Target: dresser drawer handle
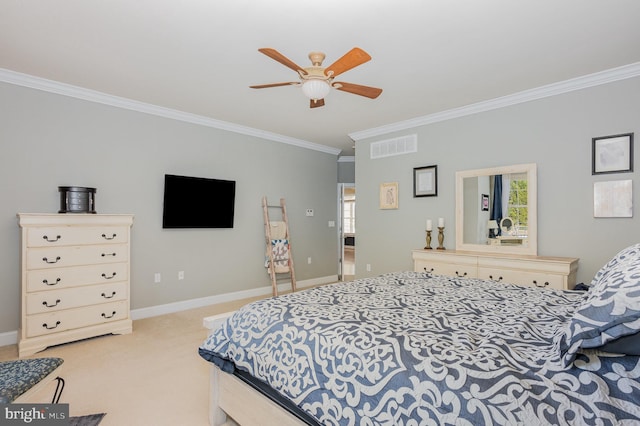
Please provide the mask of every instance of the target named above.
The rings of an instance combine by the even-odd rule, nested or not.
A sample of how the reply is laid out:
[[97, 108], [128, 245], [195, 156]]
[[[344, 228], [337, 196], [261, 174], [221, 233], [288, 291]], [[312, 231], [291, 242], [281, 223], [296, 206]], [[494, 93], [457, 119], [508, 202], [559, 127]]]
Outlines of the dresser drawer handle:
[[115, 251], [114, 253], [102, 253], [101, 255], [102, 257], [111, 256], [115, 257], [116, 255]]
[[61, 278], [57, 278], [55, 282], [53, 283], [49, 283], [47, 279], [43, 279], [42, 281], [43, 283], [44, 284], [48, 286], [53, 286], [58, 284], [61, 280]]
[[424, 267], [423, 269], [428, 276], [431, 277], [432, 272], [433, 274], [434, 269], [432, 268], [431, 267], [428, 271], [427, 267]]
[[465, 277], [467, 276], [467, 272], [462, 273], [464, 274], [459, 274], [457, 270], [455, 273], [457, 277]]
[[503, 277], [501, 276], [496, 279], [494, 279], [492, 275], [489, 275], [490, 280], [492, 280], [496, 282], [498, 282], [502, 281]]
[[[113, 298], [116, 294], [116, 293], [114, 290], [111, 295], [112, 296], [108, 296], [104, 293], [103, 293], [100, 295], [106, 299], [110, 299]], [[104, 314], [103, 315], [104, 317]]]
[[111, 315], [109, 316], [108, 316], [104, 313], [102, 313], [102, 317], [106, 319], [108, 319], [112, 318], [116, 315], [116, 311], [113, 311]]
[[532, 281], [536, 287], [543, 288], [550, 285], [551, 284], [547, 281], [544, 282], [544, 284], [537, 284], [539, 283], [535, 280]]
[[56, 242], [60, 240], [61, 238], [60, 234], [59, 236], [58, 234], [55, 239], [48, 239], [50, 238], [46, 235], [44, 235], [43, 238], [45, 241], [50, 242]]
[[115, 277], [116, 276], [116, 272], [113, 272], [111, 276], [107, 277], [105, 273], [102, 274], [102, 277], [108, 280], [109, 279], [111, 279]]
[[47, 257], [42, 258], [42, 260], [48, 264], [54, 264], [58, 262], [61, 259], [60, 256], [57, 256], [55, 260], [56, 261], [49, 261]]
[[47, 307], [49, 308], [57, 306], [61, 301], [60, 299], [56, 299], [56, 300], [55, 304], [51, 305], [49, 305], [47, 301], [44, 301], [42, 304]]
[[56, 321], [55, 325], [50, 327], [46, 324], [48, 323], [43, 323], [42, 326], [47, 329], [50, 330], [57, 328], [61, 323], [60, 321]]
[[117, 234], [115, 233], [113, 233], [111, 237], [106, 236], [108, 235], [102, 234], [102, 237], [106, 240], [112, 240], [116, 238]]

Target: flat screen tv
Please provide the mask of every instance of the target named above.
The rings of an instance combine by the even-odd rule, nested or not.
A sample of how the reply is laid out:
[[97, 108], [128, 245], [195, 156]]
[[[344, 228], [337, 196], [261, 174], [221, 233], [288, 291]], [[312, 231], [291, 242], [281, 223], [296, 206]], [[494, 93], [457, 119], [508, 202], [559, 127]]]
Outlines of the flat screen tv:
[[163, 229], [180, 228], [233, 228], [234, 220], [235, 188], [236, 181], [212, 179], [165, 174], [163, 212]]

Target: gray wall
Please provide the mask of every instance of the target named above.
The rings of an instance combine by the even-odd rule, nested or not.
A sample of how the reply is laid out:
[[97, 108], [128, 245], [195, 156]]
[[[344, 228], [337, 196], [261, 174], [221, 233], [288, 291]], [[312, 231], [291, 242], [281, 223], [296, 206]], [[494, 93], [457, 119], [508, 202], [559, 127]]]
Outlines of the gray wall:
[[[358, 141], [356, 145], [356, 183], [358, 190], [358, 232], [356, 276], [361, 277], [395, 270], [412, 269], [410, 250], [425, 247], [425, 219], [444, 217], [446, 222], [444, 246], [449, 249], [455, 249], [455, 171], [527, 163], [538, 163], [538, 255], [579, 257], [578, 282], [589, 282], [599, 267], [622, 248], [640, 241], [640, 194], [638, 140], [640, 133], [640, 78], [633, 78], [525, 103]], [[635, 172], [591, 176], [592, 137], [635, 132]], [[634, 218], [593, 218], [593, 182], [634, 179], [633, 194], [635, 209]], [[370, 142], [408, 134], [418, 134], [418, 153], [372, 160], [368, 156]], [[412, 198], [412, 168], [438, 164], [438, 197]], [[399, 210], [379, 210], [378, 205], [378, 188], [380, 183], [399, 181]], [[366, 263], [371, 265], [371, 272], [366, 271]]]
[[355, 183], [355, 157], [341, 157], [338, 162], [338, 183]]
[[[130, 213], [135, 215], [132, 236], [131, 292], [133, 309], [262, 287], [271, 287], [264, 265], [264, 233], [261, 197], [267, 195], [271, 204], [278, 204], [280, 196], [286, 198], [292, 237], [297, 280], [335, 276], [337, 272], [337, 239], [335, 228], [328, 228], [328, 221], [337, 219], [337, 159], [335, 155], [239, 134], [11, 85], [0, 83], [0, 197], [0, 262], [2, 273], [0, 284], [0, 333], [18, 329], [20, 296], [18, 212], [55, 213], [59, 209], [58, 186], [74, 185], [96, 187], [96, 206], [98, 213]], [[165, 173], [235, 180], [237, 184], [235, 225], [233, 229], [183, 230], [162, 230], [163, 179]], [[161, 272], [162, 283], [153, 284], [154, 272]], [[185, 270], [185, 280], [177, 281], [178, 270]], [[306, 208], [314, 209], [314, 217], [305, 217]], [[197, 200], [193, 200], [186, 208], [197, 208]]]

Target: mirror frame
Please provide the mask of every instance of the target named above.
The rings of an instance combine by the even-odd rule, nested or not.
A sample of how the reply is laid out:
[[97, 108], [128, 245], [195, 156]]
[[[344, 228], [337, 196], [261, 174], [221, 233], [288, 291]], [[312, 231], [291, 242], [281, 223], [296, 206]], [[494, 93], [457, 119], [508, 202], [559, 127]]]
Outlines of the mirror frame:
[[[537, 167], [535, 163], [524, 164], [507, 166], [463, 171], [456, 172], [456, 250], [465, 251], [491, 253], [518, 254], [525, 255], [537, 255]], [[472, 177], [498, 175], [501, 174], [512, 174], [515, 173], [527, 173], [528, 187], [528, 244], [526, 247], [516, 246], [509, 246], [489, 245], [464, 243], [463, 237], [464, 209], [463, 179]]]

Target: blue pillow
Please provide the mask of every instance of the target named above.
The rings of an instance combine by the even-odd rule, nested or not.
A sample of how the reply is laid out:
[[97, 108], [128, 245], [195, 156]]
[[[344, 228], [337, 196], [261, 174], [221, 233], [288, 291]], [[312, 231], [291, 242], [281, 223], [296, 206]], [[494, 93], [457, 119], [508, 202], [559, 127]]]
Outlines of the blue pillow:
[[[592, 286], [585, 300], [573, 315], [559, 343], [560, 355], [565, 366], [571, 365], [580, 349], [595, 348], [609, 352], [615, 352], [605, 345], [625, 336], [632, 336], [640, 331], [640, 243], [622, 251], [602, 268], [592, 282]], [[632, 341], [630, 354], [636, 354], [638, 346], [633, 344], [634, 339], [627, 339], [614, 346], [616, 352], [625, 348], [625, 342]]]

